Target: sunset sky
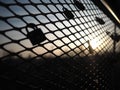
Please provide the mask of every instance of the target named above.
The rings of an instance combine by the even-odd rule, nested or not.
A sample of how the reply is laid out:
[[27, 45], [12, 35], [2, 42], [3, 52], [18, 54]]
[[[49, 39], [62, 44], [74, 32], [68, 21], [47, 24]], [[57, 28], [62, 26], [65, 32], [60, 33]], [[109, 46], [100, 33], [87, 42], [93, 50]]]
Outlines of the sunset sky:
[[[85, 7], [84, 11], [79, 10], [74, 4], [73, 0], [31, 0], [31, 2], [28, 0], [17, 0], [17, 3], [13, 0], [0, 0], [0, 2], [5, 3], [2, 5], [1, 3], [0, 10], [0, 19], [1, 17], [0, 24], [0, 31], [5, 31], [4, 35], [0, 33], [0, 44], [5, 46], [2, 47], [11, 52], [15, 52], [24, 57], [31, 55], [34, 56], [39, 55], [43, 55], [49, 56], [49, 54], [55, 56], [59, 56], [62, 54], [66, 53], [69, 55], [76, 55], [76, 53], [80, 53], [81, 51], [81, 46], [88, 49], [88, 45], [87, 41], [89, 40], [91, 45], [94, 50], [98, 52], [105, 47], [106, 50], [108, 47], [112, 48], [112, 41], [106, 34], [107, 33], [104, 32], [109, 31], [113, 34], [114, 25], [106, 15], [101, 11], [89, 0], [81, 0], [81, 1]], [[40, 28], [47, 38], [48, 39], [38, 45], [33, 46], [27, 37], [26, 38], [27, 33], [25, 29], [27, 23], [32, 23], [36, 24], [38, 28]], [[74, 17], [74, 19], [67, 19], [63, 13], [64, 11], [62, 10], [63, 6], [69, 10], [73, 13]], [[104, 25], [100, 25], [99, 23], [95, 21], [95, 17], [99, 17], [103, 19], [104, 19], [105, 23]], [[0, 49], [0, 53], [4, 53], [5, 51], [6, 50]], [[27, 48], [32, 48], [32, 52], [26, 49]], [[13, 40], [19, 41], [19, 43], [13, 42]], [[106, 46], [110, 41], [111, 41], [110, 45]], [[105, 25], [109, 25], [109, 27], [104, 27]], [[8, 5], [8, 7], [5, 7], [4, 4]], [[0, 57], [4, 56], [5, 55], [1, 54]], [[20, 5], [16, 4], [20, 3]], [[83, 50], [86, 51], [87, 49]], [[32, 30], [31, 28], [30, 31]]]

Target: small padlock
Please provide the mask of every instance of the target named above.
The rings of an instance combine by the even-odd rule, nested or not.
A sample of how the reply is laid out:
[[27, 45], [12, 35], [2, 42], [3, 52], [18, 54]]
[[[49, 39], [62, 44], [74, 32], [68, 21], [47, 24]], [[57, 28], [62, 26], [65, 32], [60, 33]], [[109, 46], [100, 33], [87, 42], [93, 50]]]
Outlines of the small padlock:
[[71, 11], [70, 12], [67, 8], [63, 8], [63, 12], [65, 16], [69, 19], [73, 19], [74, 17], [74, 16]]
[[81, 11], [85, 10], [85, 8], [83, 4], [79, 1], [78, 0], [74, 0], [74, 3], [78, 9], [83, 10]]
[[105, 22], [102, 18], [96, 17], [96, 21], [100, 24], [102, 25], [106, 23]]
[[113, 38], [111, 39], [117, 42], [119, 42], [120, 38], [120, 34], [119, 36], [116, 32], [115, 34], [113, 34], [109, 37]]
[[[27, 25], [26, 28], [27, 33], [27, 37], [31, 42], [33, 45], [39, 44], [40, 43], [46, 40], [46, 38], [44, 34], [41, 29], [37, 28], [35, 24], [31, 23]], [[28, 27], [34, 29], [33, 31], [29, 32]]]

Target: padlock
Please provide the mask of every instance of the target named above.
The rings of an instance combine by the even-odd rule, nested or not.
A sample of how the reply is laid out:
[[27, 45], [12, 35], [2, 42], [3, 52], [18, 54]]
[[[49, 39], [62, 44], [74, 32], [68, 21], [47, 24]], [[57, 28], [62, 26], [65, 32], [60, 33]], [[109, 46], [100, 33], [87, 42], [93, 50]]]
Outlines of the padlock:
[[105, 22], [102, 18], [96, 17], [96, 21], [100, 24], [102, 25], [106, 23]]
[[[44, 34], [41, 29], [37, 28], [35, 24], [31, 23], [27, 25], [26, 28], [27, 33], [27, 37], [33, 45], [39, 44], [40, 43], [46, 40], [46, 38]], [[32, 28], [34, 30], [30, 32], [29, 32], [28, 28]]]
[[89, 40], [87, 42], [88, 44], [88, 48], [91, 55], [94, 51], [91, 45]]
[[119, 42], [120, 38], [120, 34], [119, 36], [116, 32], [115, 34], [113, 34], [110, 36], [112, 40], [117, 41], [115, 42]]
[[83, 10], [81, 11], [85, 10], [85, 8], [83, 4], [79, 1], [78, 0], [74, 0], [74, 3], [78, 9]]
[[67, 8], [63, 8], [63, 12], [65, 16], [69, 19], [73, 19], [74, 17], [74, 16], [71, 11], [70, 12]]

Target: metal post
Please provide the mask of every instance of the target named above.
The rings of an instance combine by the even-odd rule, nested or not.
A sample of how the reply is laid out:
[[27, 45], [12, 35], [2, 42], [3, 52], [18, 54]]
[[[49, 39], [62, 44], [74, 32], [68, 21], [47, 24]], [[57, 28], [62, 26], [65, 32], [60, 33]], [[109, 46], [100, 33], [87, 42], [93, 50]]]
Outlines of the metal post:
[[[113, 46], [113, 53], [115, 56], [116, 52], [116, 41], [114, 39]], [[114, 25], [114, 34], [116, 38], [116, 25]]]

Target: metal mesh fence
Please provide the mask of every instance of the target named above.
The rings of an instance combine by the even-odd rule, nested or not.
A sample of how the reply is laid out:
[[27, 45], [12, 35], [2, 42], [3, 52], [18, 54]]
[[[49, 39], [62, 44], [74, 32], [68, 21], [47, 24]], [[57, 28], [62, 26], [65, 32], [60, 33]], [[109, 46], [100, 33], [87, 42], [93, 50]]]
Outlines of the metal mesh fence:
[[[22, 89], [39, 89], [43, 90], [62, 89], [71, 90], [79, 88], [81, 90], [112, 90], [111, 60], [107, 58], [109, 57], [114, 50], [113, 46], [113, 42], [114, 42], [106, 32], [110, 32], [109, 35], [114, 33], [115, 26], [113, 22], [90, 0], [84, 0], [78, 1], [81, 6], [83, 5], [83, 7], [77, 7], [74, 0], [0, 0], [0, 69], [1, 89], [13, 89], [17, 90]], [[27, 33], [26, 26], [31, 23], [35, 25], [45, 34], [46, 40], [35, 45], [32, 44], [27, 36], [30, 32], [35, 31], [30, 27]], [[116, 44], [116, 52], [119, 52], [119, 41]], [[99, 18], [104, 22], [102, 23], [95, 18]], [[119, 35], [120, 32], [117, 26], [116, 30]], [[36, 35], [33, 35], [32, 38], [35, 39]], [[42, 38], [39, 34], [39, 39]], [[72, 17], [70, 16], [72, 13]]]

